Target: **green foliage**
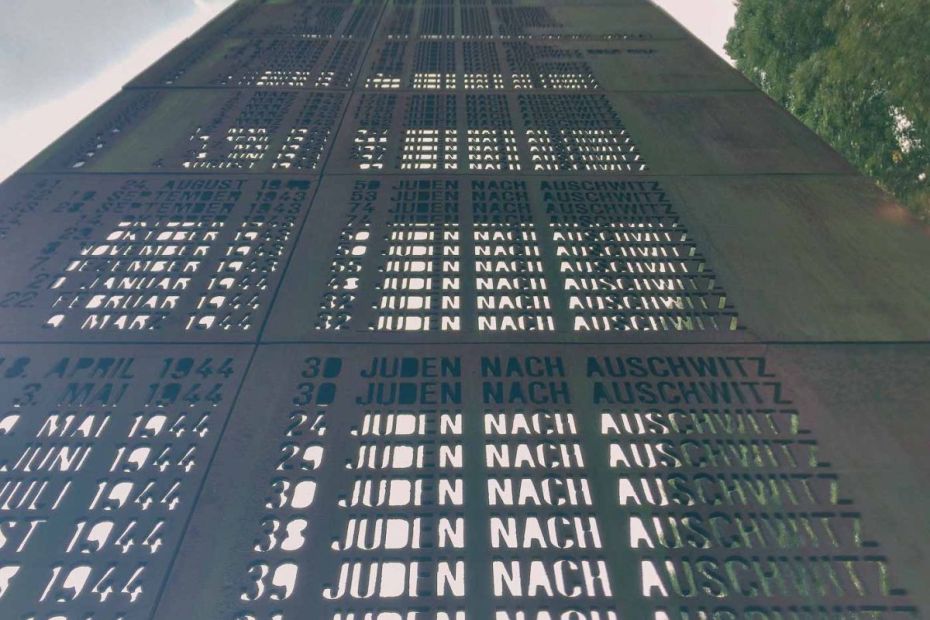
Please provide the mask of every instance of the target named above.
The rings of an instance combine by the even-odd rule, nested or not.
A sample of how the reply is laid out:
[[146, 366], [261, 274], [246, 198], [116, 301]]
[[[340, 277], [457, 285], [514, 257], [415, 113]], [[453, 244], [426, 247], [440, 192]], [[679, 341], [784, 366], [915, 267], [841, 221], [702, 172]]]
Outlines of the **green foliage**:
[[930, 0], [739, 0], [735, 26], [729, 33], [726, 49], [744, 74], [837, 149], [862, 172], [870, 176], [923, 217], [930, 217], [930, 27]]

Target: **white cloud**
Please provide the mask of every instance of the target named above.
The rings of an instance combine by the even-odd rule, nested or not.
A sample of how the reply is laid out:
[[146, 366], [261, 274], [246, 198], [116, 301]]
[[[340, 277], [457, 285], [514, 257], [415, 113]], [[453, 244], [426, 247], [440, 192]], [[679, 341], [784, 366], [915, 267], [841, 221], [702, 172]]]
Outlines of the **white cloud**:
[[122, 86], [207, 22], [233, 1], [231, 0], [193, 0], [193, 9], [171, 21], [167, 27], [144, 39], [119, 56], [119, 61], [104, 67], [102, 71], [60, 94], [50, 94], [41, 105], [21, 104], [13, 107], [15, 111], [0, 119], [0, 133], [7, 148], [0, 149], [0, 180], [8, 176], [75, 124], [120, 90]]

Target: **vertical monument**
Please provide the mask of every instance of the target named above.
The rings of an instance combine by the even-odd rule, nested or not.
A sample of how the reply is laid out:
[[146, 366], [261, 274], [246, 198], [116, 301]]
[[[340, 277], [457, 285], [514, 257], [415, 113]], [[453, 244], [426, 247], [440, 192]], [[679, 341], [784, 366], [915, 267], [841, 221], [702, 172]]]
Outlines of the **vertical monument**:
[[928, 603], [930, 360], [930, 238], [841, 158], [646, 0], [240, 0], [0, 186], [0, 616], [5, 620], [810, 620], [917, 618]]

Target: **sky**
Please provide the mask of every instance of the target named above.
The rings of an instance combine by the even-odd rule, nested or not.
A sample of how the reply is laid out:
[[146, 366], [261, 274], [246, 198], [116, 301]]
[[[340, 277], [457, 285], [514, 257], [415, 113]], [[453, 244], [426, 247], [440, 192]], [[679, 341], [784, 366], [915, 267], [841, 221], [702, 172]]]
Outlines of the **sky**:
[[229, 0], [0, 0], [4, 16], [0, 23], [0, 134], [8, 148], [0, 149], [0, 180], [7, 177], [67, 130], [116, 93], [124, 85], [233, 2]]
[[724, 59], [730, 60], [723, 48], [727, 33], [735, 21], [736, 7], [734, 0], [652, 0], [687, 28]]
[[[6, 178], [64, 132], [116, 93], [126, 83], [232, 3], [235, 0], [1, 0], [4, 18], [0, 22], [0, 134], [8, 148], [0, 149], [0, 180]], [[734, 0], [653, 0], [724, 58], [723, 44], [735, 14]]]

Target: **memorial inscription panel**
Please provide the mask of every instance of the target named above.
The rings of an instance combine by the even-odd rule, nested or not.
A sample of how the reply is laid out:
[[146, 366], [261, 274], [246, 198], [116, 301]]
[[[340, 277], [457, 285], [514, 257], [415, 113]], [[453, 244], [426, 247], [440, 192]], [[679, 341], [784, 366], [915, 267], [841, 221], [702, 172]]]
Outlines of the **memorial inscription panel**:
[[[306, 231], [295, 250], [296, 261], [315, 268], [288, 273], [268, 333], [274, 339], [346, 337], [371, 338], [381, 333], [504, 334], [636, 337], [645, 333], [739, 339], [742, 332], [735, 307], [674, 208], [673, 198], [661, 180], [647, 177], [619, 179], [554, 177], [543, 179], [502, 174], [493, 176], [404, 176], [340, 177], [337, 184], [328, 178], [314, 202], [314, 210], [324, 205], [331, 217]], [[315, 319], [309, 319], [304, 309], [313, 303], [318, 308]]]
[[[214, 606], [238, 620], [299, 618], [305, 609], [330, 619], [462, 619], [777, 618], [917, 618], [868, 522], [862, 520], [849, 479], [838, 475], [810, 423], [818, 422], [781, 379], [761, 347], [704, 347], [698, 355], [674, 346], [579, 346], [569, 353], [544, 345], [498, 345], [492, 355], [473, 345], [433, 347], [426, 357], [393, 345], [267, 346], [259, 353], [213, 470], [214, 477], [252, 478], [247, 485], [213, 485], [212, 509], [196, 515], [158, 616], [168, 618], [187, 608], [198, 614]], [[214, 563], [205, 570], [197, 555], [210, 547]]]
[[[294, 177], [280, 178], [161, 175], [130, 176], [60, 175], [23, 175], [8, 182], [0, 191], [5, 208], [0, 225], [0, 253], [6, 266], [0, 308], [5, 319], [0, 325], [2, 337], [9, 340], [78, 340], [102, 336], [136, 341], [195, 338], [254, 340], [308, 207], [315, 183]], [[59, 224], [57, 228], [47, 226], [50, 218]]]
[[[211, 171], [247, 172], [313, 172], [317, 169], [332, 138], [333, 126], [341, 116], [346, 97], [342, 92], [286, 90], [256, 88], [252, 89], [171, 89], [157, 93], [147, 90], [125, 92], [109, 102], [101, 114], [84, 122], [66, 135], [61, 148], [37, 159], [29, 168], [38, 172], [188, 172]], [[281, 80], [297, 80], [296, 75]], [[278, 83], [289, 87], [302, 85]]]
[[226, 421], [252, 351], [250, 347], [223, 346], [201, 347], [181, 346], [165, 347], [99, 346], [84, 344], [78, 352], [73, 346], [4, 347], [0, 351], [0, 601], [3, 618], [109, 619], [151, 617]]
[[[893, 356], [926, 331], [925, 234], [901, 219], [837, 155], [647, 0], [238, 0], [0, 187], [0, 620], [847, 620], [920, 618], [927, 561], [920, 528], [892, 510], [923, 506], [918, 451], [921, 350]], [[845, 346], [852, 340], [887, 340], [897, 334], [881, 376]], [[843, 359], [845, 377], [815, 359], [827, 334], [835, 343], [826, 359]], [[885, 458], [895, 473], [861, 470]], [[872, 407], [869, 425], [849, 410]]]

